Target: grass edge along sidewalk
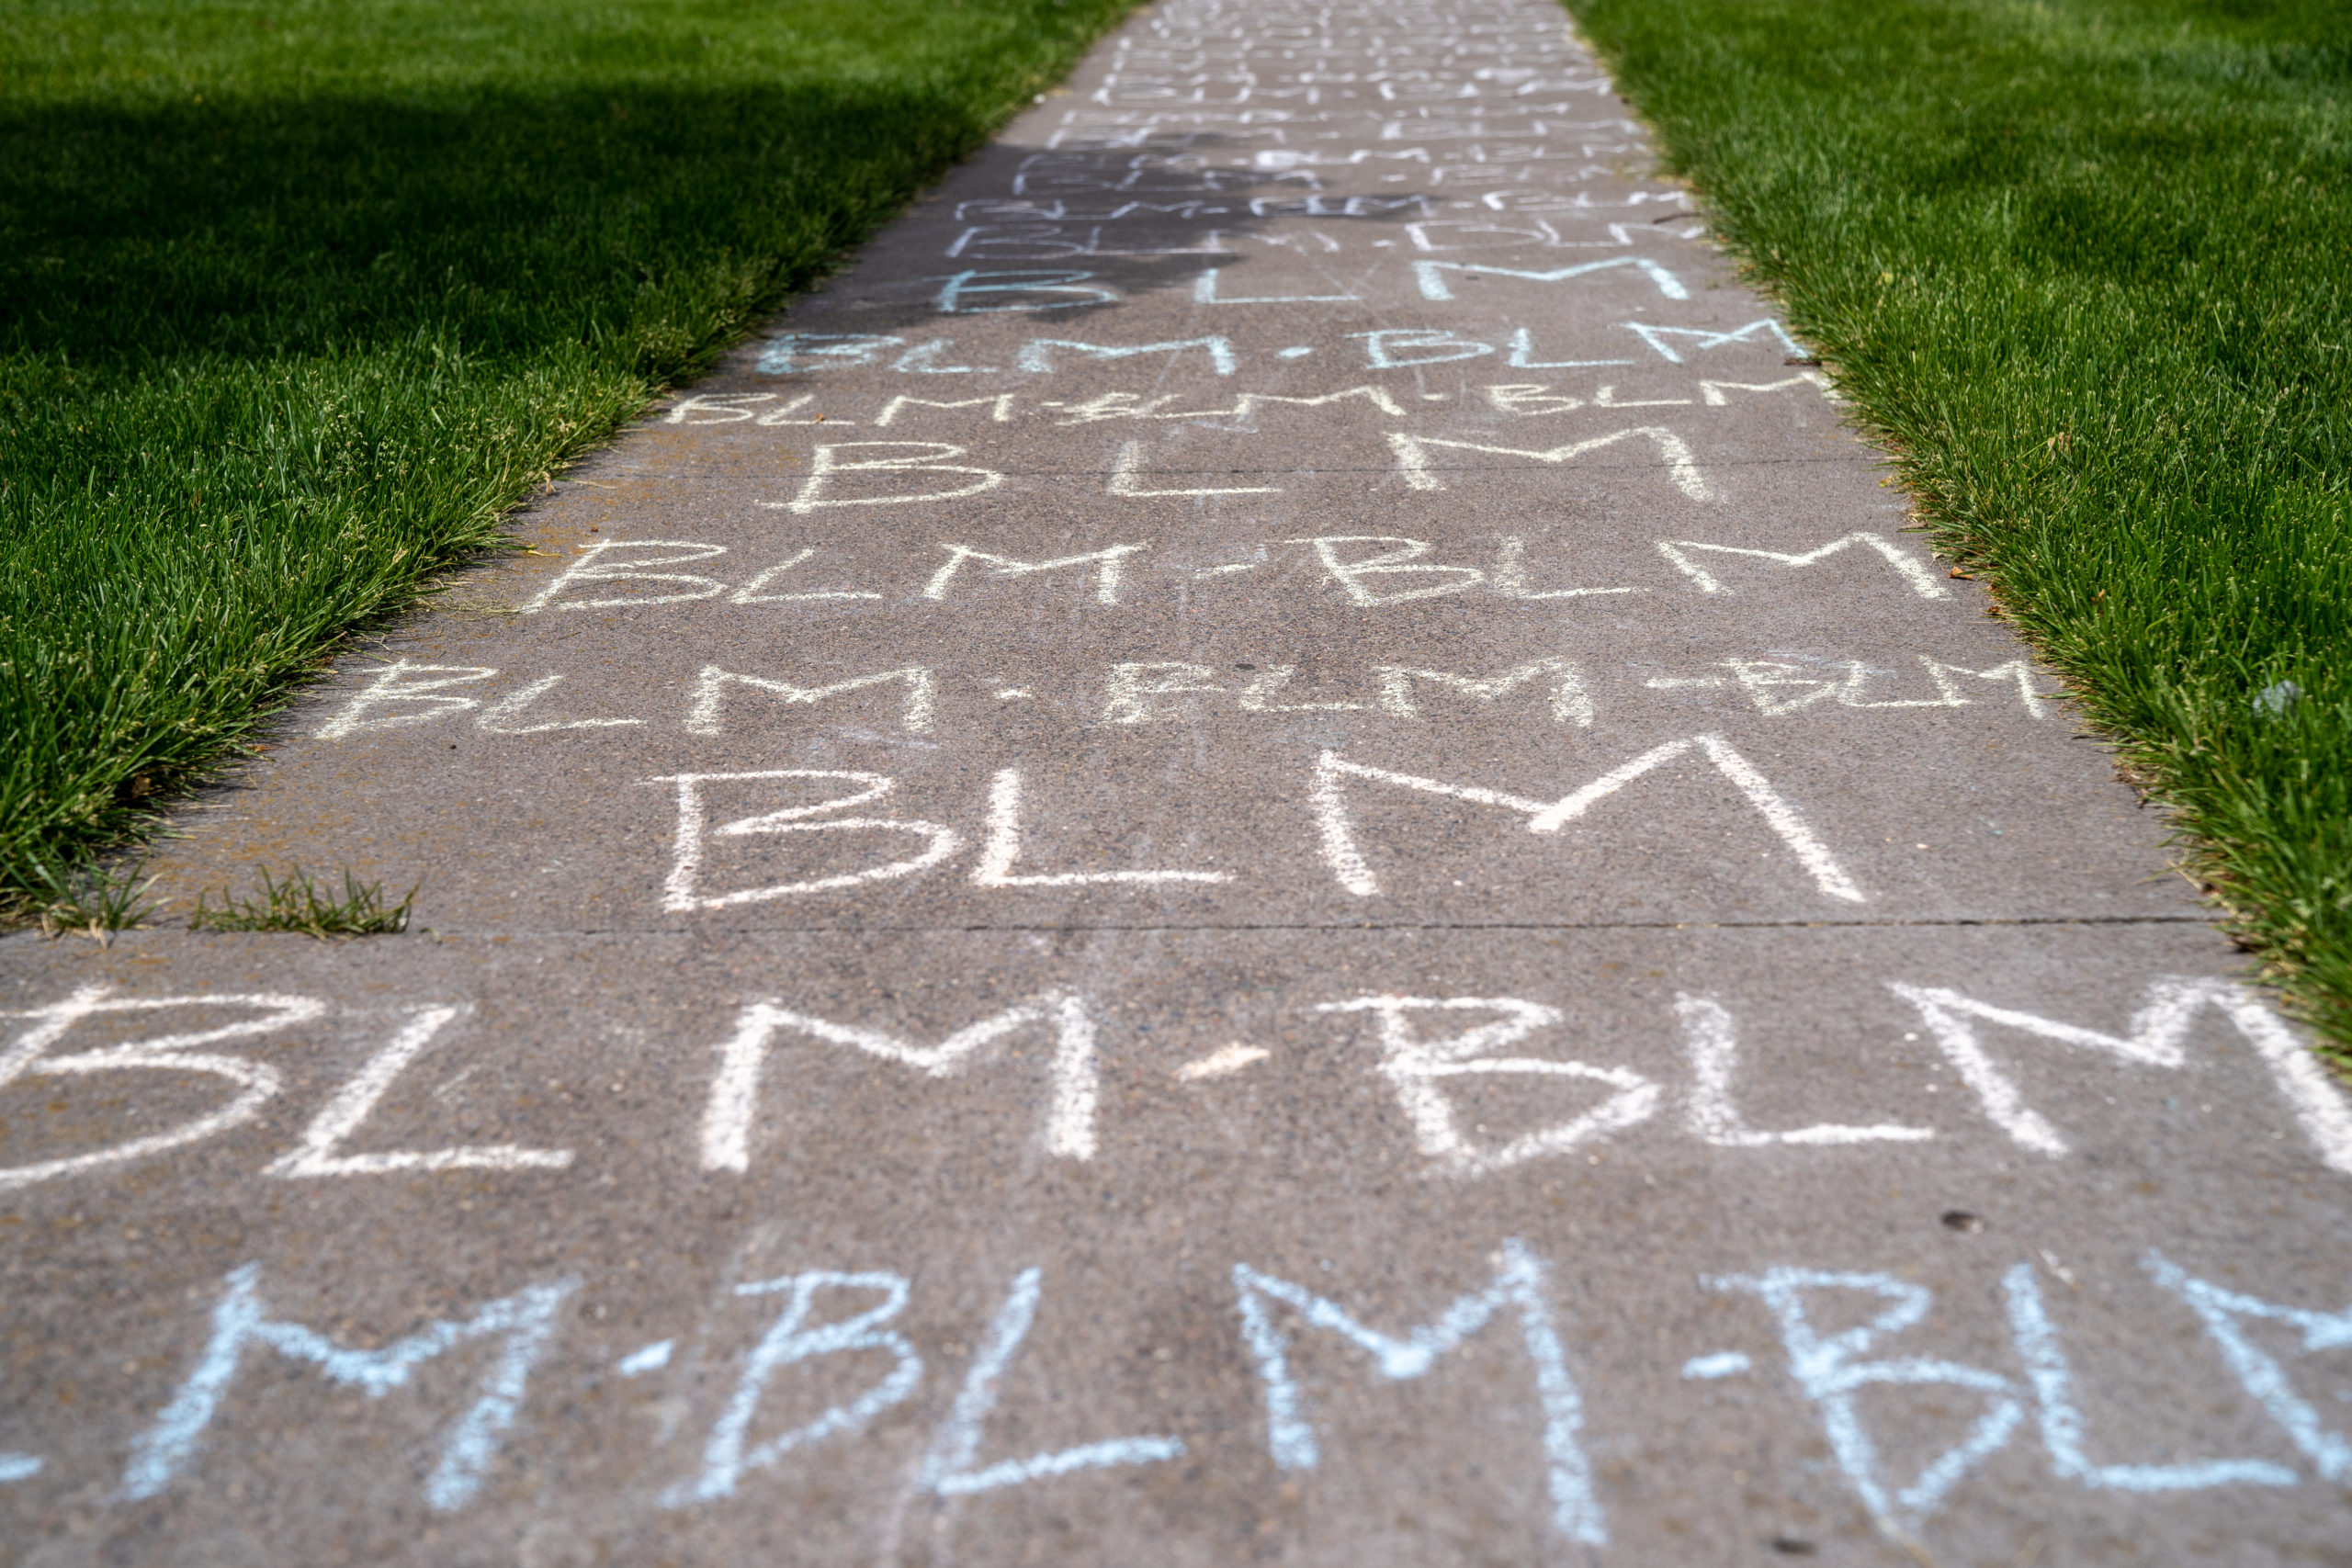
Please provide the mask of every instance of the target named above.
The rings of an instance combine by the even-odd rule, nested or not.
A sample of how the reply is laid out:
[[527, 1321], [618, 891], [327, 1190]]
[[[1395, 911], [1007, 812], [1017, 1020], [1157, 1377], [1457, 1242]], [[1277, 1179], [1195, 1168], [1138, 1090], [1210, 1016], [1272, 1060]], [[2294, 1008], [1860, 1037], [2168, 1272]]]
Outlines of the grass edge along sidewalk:
[[502, 519], [559, 468], [635, 417], [663, 387], [694, 375], [1063, 74], [1133, 0], [387, 0], [360, 7], [328, 0], [0, 0], [0, 927], [115, 903], [95, 856], [157, 828], [161, 802], [252, 746], [264, 720], [356, 631], [427, 593], [451, 565], [509, 544]]
[[1573, 0], [1574, 21], [1657, 133], [1670, 167], [1704, 194], [1714, 231], [1830, 366], [1859, 419], [1888, 446], [1941, 556], [1989, 581], [1999, 608], [2060, 671], [2133, 780], [2171, 807], [2188, 871], [2211, 893], [2341, 1070], [2352, 1066], [2352, 5], [2324, 0]]

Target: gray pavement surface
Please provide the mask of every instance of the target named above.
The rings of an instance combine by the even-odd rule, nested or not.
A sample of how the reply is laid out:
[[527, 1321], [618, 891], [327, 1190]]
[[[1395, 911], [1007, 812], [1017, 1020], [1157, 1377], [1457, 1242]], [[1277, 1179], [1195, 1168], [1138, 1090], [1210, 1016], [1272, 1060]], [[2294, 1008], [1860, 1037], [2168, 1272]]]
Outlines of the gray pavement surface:
[[1, 1551], [14, 1563], [568, 1564], [2352, 1563], [2352, 1111], [2242, 974], [2128, 790], [1974, 585], [1935, 562], [1804, 351], [1735, 278], [1559, 11], [1536, 0], [1315, 6], [1166, 0], [719, 372], [576, 471], [520, 519], [535, 553], [481, 571], [303, 700], [268, 758], [189, 808], [159, 868], [181, 907], [289, 863], [421, 889], [411, 935], [343, 942], [185, 931], [0, 942]]

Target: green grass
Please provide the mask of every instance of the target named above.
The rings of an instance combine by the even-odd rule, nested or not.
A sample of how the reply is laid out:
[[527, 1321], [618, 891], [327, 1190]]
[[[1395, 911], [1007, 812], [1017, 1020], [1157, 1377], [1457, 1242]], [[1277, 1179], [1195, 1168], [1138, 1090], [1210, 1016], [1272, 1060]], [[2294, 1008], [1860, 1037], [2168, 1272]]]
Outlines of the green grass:
[[2136, 779], [2177, 808], [2193, 871], [2230, 907], [2241, 936], [2343, 1053], [2352, 1043], [2352, 4], [2320, 0], [1573, 0], [1576, 19], [1714, 214], [1717, 228], [1830, 362], [1860, 417], [1888, 440], [1941, 549], [1992, 581], [2005, 612], [2067, 676]]
[[343, 897], [322, 897], [313, 878], [296, 865], [281, 879], [272, 877], [266, 867], [256, 867], [262, 895], [242, 898], [224, 892], [219, 905], [210, 904], [209, 895], [201, 894], [188, 922], [191, 930], [297, 932], [319, 938], [345, 935], [399, 934], [407, 929], [418, 886], [413, 886], [398, 904], [388, 903], [381, 884], [360, 884], [347, 869], [343, 874]]
[[25, 919], [53, 904], [59, 877], [151, 823], [157, 801], [251, 741], [260, 719], [352, 629], [416, 597], [448, 565], [500, 542], [500, 516], [560, 464], [634, 414], [661, 385], [693, 373], [1062, 73], [1128, 0], [0, 0], [0, 913]]

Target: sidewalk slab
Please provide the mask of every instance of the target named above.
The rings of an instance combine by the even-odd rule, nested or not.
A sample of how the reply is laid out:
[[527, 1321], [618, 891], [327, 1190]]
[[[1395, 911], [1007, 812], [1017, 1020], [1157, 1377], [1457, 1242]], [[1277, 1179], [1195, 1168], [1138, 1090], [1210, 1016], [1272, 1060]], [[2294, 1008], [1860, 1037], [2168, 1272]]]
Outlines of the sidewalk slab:
[[346, 942], [187, 931], [0, 941], [0, 1235], [7, 1237], [0, 1527], [22, 1563], [1168, 1562], [2324, 1562], [2352, 1533], [2352, 1108], [2247, 977], [2144, 807], [1980, 589], [1930, 557], [1882, 458], [1845, 426], [1826, 373], [1734, 274], [1555, 7], [1263, 6], [1164, 0], [784, 318], [520, 515], [532, 553], [485, 566], [300, 696], [265, 757], [183, 810], [153, 868], [178, 911], [290, 865], [418, 891], [410, 934]]

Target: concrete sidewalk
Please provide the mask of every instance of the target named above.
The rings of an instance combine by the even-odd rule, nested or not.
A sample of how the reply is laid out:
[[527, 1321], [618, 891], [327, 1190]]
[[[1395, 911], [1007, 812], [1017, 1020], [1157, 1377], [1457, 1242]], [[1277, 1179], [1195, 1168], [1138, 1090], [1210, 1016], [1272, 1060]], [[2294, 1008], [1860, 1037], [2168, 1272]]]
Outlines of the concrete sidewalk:
[[2352, 1111], [2255, 992], [2129, 792], [1975, 588], [1934, 562], [1805, 350], [1732, 274], [1555, 7], [1167, 4], [1144, 12], [831, 285], [521, 518], [535, 554], [481, 572], [303, 701], [269, 759], [192, 809], [159, 866], [183, 901], [293, 863], [422, 890], [411, 935], [338, 943], [179, 931], [0, 942], [0, 1235], [7, 1237], [0, 1531], [19, 1563], [1157, 1563], [2326, 1562], [2352, 1538]]

